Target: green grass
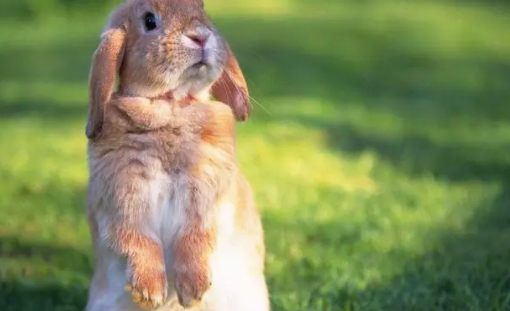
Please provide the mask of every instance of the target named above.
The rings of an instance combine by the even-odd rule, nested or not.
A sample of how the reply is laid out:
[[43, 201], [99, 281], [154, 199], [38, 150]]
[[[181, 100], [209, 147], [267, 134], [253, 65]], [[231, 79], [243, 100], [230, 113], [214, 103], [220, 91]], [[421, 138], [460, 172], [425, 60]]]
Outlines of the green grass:
[[[510, 105], [510, 7], [503, 1], [320, 1], [288, 0], [234, 1], [206, 0], [210, 13], [238, 55], [255, 99], [254, 116], [249, 123], [239, 125], [239, 156], [243, 170], [251, 182], [263, 215], [267, 245], [267, 276], [274, 311], [355, 311], [429, 311], [433, 310], [484, 311], [510, 310]], [[83, 310], [91, 272], [90, 241], [84, 215], [86, 175], [84, 124], [86, 116], [88, 67], [105, 15], [92, 18], [74, 17], [32, 22], [3, 22], [0, 26], [0, 299], [1, 311], [58, 311]]]

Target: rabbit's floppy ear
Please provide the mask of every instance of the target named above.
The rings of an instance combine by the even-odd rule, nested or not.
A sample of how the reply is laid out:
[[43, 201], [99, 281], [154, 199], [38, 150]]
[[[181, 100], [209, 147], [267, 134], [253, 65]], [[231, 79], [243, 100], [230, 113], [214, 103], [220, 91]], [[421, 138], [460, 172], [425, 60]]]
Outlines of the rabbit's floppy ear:
[[240, 121], [244, 121], [251, 115], [251, 108], [248, 88], [243, 74], [237, 61], [232, 51], [226, 42], [225, 46], [227, 57], [222, 74], [218, 80], [213, 85], [211, 91], [212, 95], [219, 101], [229, 105], [232, 109], [236, 120]]
[[124, 24], [125, 18], [125, 11], [121, 9], [112, 15], [109, 23], [101, 35], [101, 41], [94, 54], [89, 79], [89, 113], [86, 128], [86, 136], [90, 139], [96, 139], [101, 133], [104, 119], [105, 105], [110, 101], [118, 72], [122, 63], [125, 47], [127, 32]]

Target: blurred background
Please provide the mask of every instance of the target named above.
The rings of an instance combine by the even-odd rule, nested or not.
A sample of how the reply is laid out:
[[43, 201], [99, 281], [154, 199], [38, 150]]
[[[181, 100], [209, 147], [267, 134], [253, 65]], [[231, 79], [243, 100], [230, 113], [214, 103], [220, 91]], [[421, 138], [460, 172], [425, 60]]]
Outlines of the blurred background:
[[[267, 245], [267, 274], [273, 311], [343, 311], [362, 310], [423, 311], [438, 310], [481, 311], [510, 310], [510, 5], [509, 1], [401, 0], [205, 0], [208, 12], [233, 47], [248, 81], [254, 101], [254, 118], [238, 126], [240, 165], [254, 187], [263, 216]], [[87, 0], [0, 0], [0, 311], [60, 311], [83, 310], [92, 269], [91, 246], [84, 214], [86, 178], [86, 142], [84, 131], [87, 109], [87, 79], [91, 57], [108, 13], [119, 1]]]

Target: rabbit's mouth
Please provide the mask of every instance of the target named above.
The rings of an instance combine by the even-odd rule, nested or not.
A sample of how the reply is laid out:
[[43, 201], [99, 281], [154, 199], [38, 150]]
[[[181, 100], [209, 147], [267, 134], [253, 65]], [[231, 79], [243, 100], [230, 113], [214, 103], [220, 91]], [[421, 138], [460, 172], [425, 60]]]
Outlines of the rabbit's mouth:
[[182, 78], [185, 80], [193, 80], [199, 83], [203, 82], [210, 83], [217, 78], [217, 76], [220, 70], [216, 64], [215, 60], [210, 57], [197, 57], [187, 68], [184, 72]]
[[185, 73], [185, 78], [191, 80], [198, 80], [207, 79], [211, 70], [211, 65], [203, 61], [198, 61], [189, 66]]
[[180, 77], [177, 87], [171, 89], [177, 98], [180, 98], [186, 95], [193, 95], [200, 94], [208, 90], [209, 86], [217, 79], [218, 79], [221, 72], [219, 68], [213, 64], [200, 60], [193, 63], [186, 68]]
[[209, 65], [206, 61], [202, 60], [199, 61], [190, 66], [191, 68], [199, 70], [203, 68], [203, 67], [207, 67]]
[[191, 65], [190, 67], [200, 69], [201, 67], [214, 66], [215, 62], [216, 62], [215, 55], [210, 51], [207, 49], [194, 49], [194, 56], [195, 60]]

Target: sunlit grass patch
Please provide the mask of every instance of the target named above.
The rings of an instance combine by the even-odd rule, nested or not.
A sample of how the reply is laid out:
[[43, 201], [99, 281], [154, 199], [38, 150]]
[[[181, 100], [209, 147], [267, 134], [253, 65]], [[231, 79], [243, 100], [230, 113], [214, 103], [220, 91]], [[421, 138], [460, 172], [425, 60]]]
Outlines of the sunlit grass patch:
[[[238, 56], [252, 92], [254, 113], [250, 121], [238, 124], [238, 155], [241, 168], [252, 185], [264, 220], [267, 249], [267, 274], [274, 310], [343, 311], [363, 310], [450, 311], [502, 311], [510, 308], [508, 274], [510, 230], [509, 187], [510, 94], [508, 89], [510, 44], [506, 38], [510, 23], [502, 2], [416, 1], [318, 1], [293, 0], [245, 2], [206, 1], [206, 6]], [[0, 207], [0, 311], [83, 310], [91, 268], [90, 239], [84, 213], [86, 179], [86, 141], [84, 131], [87, 109], [87, 80], [91, 57], [107, 13], [91, 16], [81, 12], [74, 12], [51, 22], [0, 22]]]

